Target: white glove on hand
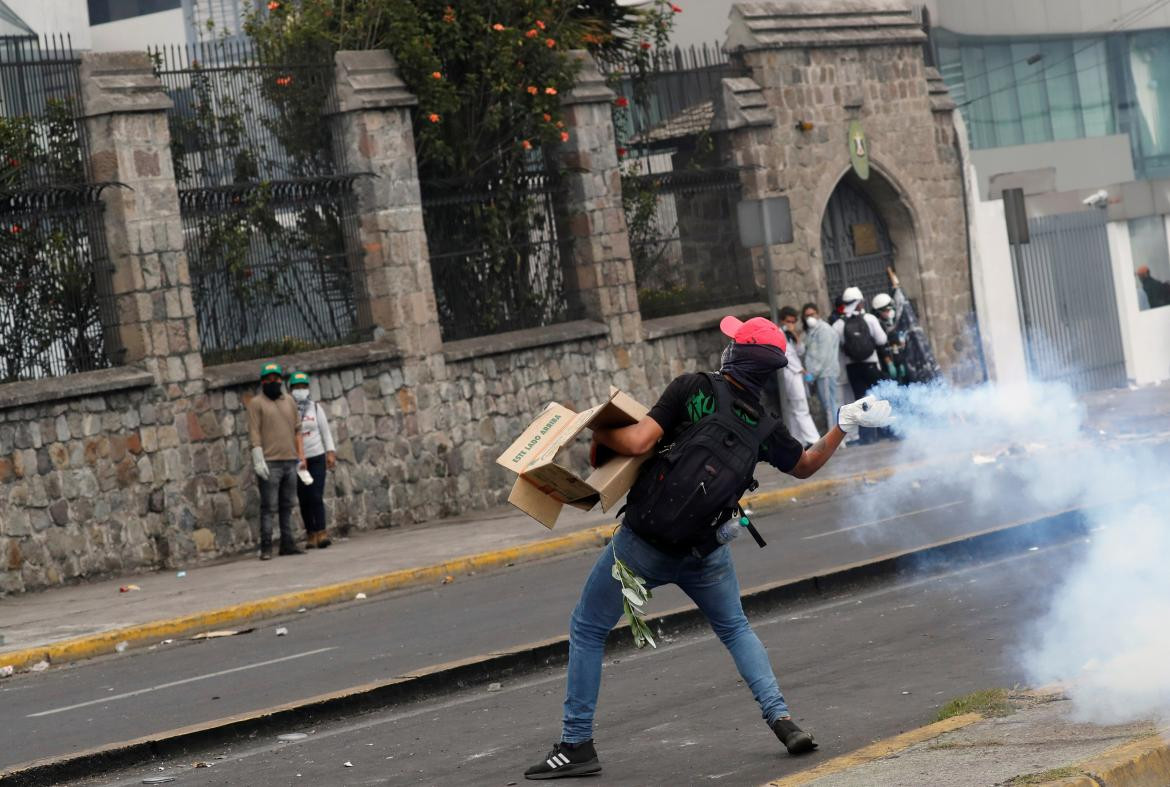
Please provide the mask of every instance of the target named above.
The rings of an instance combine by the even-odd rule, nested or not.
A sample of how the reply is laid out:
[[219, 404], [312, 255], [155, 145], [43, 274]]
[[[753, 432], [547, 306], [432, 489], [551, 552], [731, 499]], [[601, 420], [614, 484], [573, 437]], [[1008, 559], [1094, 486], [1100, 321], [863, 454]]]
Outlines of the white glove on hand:
[[252, 450], [252, 456], [254, 468], [256, 475], [263, 480], [267, 481], [270, 476], [270, 472], [264, 457], [263, 447], [254, 447]]
[[838, 411], [837, 424], [846, 434], [851, 436], [857, 434], [859, 427], [883, 428], [889, 425], [895, 418], [892, 413], [892, 407], [888, 401], [876, 399], [872, 396], [867, 396], [852, 403], [841, 406]]

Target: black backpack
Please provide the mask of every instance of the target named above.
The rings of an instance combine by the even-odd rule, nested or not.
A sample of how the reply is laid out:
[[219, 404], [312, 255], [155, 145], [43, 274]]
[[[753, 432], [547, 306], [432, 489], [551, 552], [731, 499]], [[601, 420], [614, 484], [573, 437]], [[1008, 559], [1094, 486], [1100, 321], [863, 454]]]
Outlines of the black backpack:
[[863, 363], [874, 353], [877, 347], [863, 313], [857, 313], [845, 319], [844, 326], [843, 349], [847, 357], [855, 363]]
[[[668, 552], [685, 553], [695, 550], [702, 556], [719, 546], [714, 536], [718, 526], [729, 519], [744, 492], [755, 487], [754, 470], [759, 458], [760, 446], [776, 427], [777, 419], [736, 398], [728, 382], [720, 374], [708, 373], [714, 392], [716, 404], [714, 413], [687, 427], [672, 444], [664, 447], [644, 465], [628, 495], [625, 522], [638, 535]], [[737, 408], [742, 412], [757, 419], [754, 425], [746, 422], [735, 412]]]

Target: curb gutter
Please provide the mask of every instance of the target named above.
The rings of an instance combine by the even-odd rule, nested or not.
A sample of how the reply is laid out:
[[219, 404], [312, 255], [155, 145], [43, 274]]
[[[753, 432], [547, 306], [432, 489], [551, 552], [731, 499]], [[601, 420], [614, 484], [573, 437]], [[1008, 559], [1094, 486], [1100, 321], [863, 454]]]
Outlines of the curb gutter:
[[[117, 644], [124, 642], [133, 647], [206, 629], [221, 628], [234, 624], [271, 618], [306, 608], [314, 608], [353, 600], [359, 592], [368, 596], [438, 583], [447, 575], [465, 575], [568, 554], [602, 546], [610, 540], [617, 521], [553, 538], [457, 558], [433, 565], [398, 570], [189, 614], [177, 618], [158, 620], [33, 647], [0, 653], [0, 665], [9, 665], [21, 672], [42, 660], [59, 665], [115, 652]], [[894, 475], [899, 468], [883, 468], [840, 478], [808, 482], [786, 488], [765, 491], [745, 498], [744, 502], [758, 512], [775, 510], [788, 503], [876, 483]]]
[[1170, 784], [1170, 743], [1167, 738], [1170, 730], [1164, 727], [1154, 734], [1125, 743], [1108, 750], [1094, 758], [1076, 765], [1085, 775], [1045, 782], [1038, 787], [1164, 787]]
[[[568, 637], [561, 636], [437, 665], [392, 678], [263, 709], [70, 754], [16, 765], [0, 772], [0, 785], [38, 785], [51, 784], [133, 766], [149, 759], [180, 754], [227, 739], [286, 731], [291, 726], [318, 724], [330, 718], [396, 705], [566, 663], [568, 655]], [[894, 580], [898, 575], [939, 566], [983, 562], [1018, 552], [1022, 541], [1035, 545], [1060, 543], [1086, 535], [1085, 520], [1079, 510], [1065, 510], [1027, 521], [1017, 522], [924, 546], [842, 566], [823, 573], [751, 587], [742, 593], [744, 610], [750, 616], [781, 605], [851, 590], [861, 585]], [[694, 606], [668, 610], [646, 619], [655, 631], [687, 629], [704, 625], [705, 618]], [[606, 649], [620, 650], [632, 647], [624, 622], [611, 632]]]

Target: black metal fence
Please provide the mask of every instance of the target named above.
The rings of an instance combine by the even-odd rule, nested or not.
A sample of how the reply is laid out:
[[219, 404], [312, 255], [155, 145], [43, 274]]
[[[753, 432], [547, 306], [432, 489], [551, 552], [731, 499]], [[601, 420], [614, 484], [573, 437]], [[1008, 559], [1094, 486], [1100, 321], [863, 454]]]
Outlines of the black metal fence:
[[723, 152], [712, 126], [722, 78], [733, 76], [733, 67], [717, 45], [686, 49], [676, 48], [655, 60], [649, 72], [628, 73], [613, 65], [605, 66], [618, 97], [612, 108], [619, 155], [623, 160], [623, 200], [642, 316], [647, 319], [759, 300], [762, 296], [756, 283], [750, 254], [739, 246], [736, 207], [741, 195], [739, 169], [722, 165]]
[[104, 368], [120, 360], [111, 293], [111, 267], [105, 244], [100, 193], [105, 184], [90, 183], [84, 123], [79, 119], [80, 65], [66, 38], [40, 40], [31, 37], [0, 39], [0, 382], [55, 376]]
[[172, 148], [197, 317], [205, 362], [212, 364], [353, 342], [371, 327], [361, 264], [353, 180], [325, 115], [335, 106], [333, 62], [275, 63], [240, 42], [213, 42], [196, 47], [153, 50], [156, 69], [175, 105], [170, 114]]
[[579, 316], [565, 295], [563, 262], [570, 255], [558, 231], [556, 219], [557, 180], [546, 171], [527, 173], [522, 189], [511, 182], [484, 180], [435, 180], [422, 182], [422, 204], [442, 337], [448, 341], [553, 324]]

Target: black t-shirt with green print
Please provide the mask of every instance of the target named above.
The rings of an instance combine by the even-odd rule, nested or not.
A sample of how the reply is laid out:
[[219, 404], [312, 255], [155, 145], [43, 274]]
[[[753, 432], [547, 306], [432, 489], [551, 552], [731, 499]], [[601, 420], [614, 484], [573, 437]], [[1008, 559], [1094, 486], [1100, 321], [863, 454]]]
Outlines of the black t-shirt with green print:
[[[714, 413], [715, 407], [714, 393], [710, 379], [705, 375], [697, 373], [688, 373], [675, 378], [667, 387], [649, 414], [664, 430], [663, 444], [673, 443], [682, 431], [703, 418]], [[768, 462], [782, 472], [789, 472], [798, 462], [803, 452], [801, 444], [793, 438], [783, 424], [777, 421], [777, 425], [768, 438], [761, 444], [760, 461]], [[756, 404], [747, 392], [742, 392], [740, 396], [750, 404]]]

